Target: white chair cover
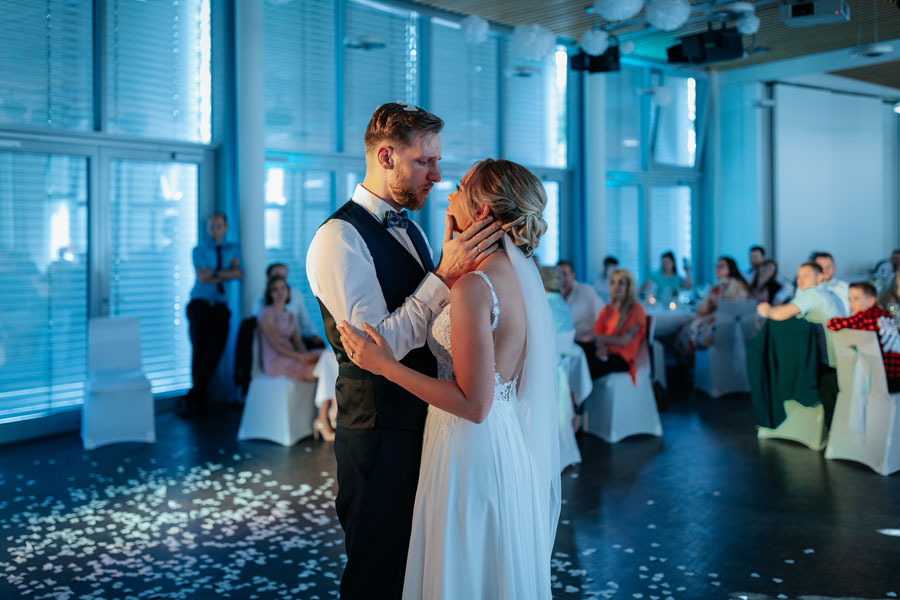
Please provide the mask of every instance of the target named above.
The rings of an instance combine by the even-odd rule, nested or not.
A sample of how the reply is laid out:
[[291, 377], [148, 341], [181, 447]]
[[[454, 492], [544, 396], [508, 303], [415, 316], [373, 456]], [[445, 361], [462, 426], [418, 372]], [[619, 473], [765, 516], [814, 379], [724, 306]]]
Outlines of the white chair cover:
[[319, 407], [323, 404], [336, 396], [335, 388], [339, 367], [333, 349], [329, 346], [325, 347], [313, 372], [317, 379], [316, 382], [315, 406]]
[[636, 379], [637, 385], [633, 384], [629, 373], [612, 373], [594, 381], [592, 394], [585, 402], [583, 417], [583, 430], [612, 444], [632, 435], [646, 434], [662, 437], [662, 429], [650, 378], [649, 351], [645, 342], [638, 357]]
[[89, 320], [88, 361], [88, 378], [85, 398], [82, 408], [81, 436], [86, 450], [117, 442], [155, 442], [155, 429], [154, 402], [150, 383], [142, 371], [139, 320], [135, 319], [97, 317]]
[[826, 439], [824, 409], [821, 404], [814, 407], [807, 407], [792, 399], [784, 401], [786, 419], [776, 428], [772, 429], [759, 426], [757, 434], [758, 439], [785, 439], [799, 442], [816, 451], [822, 450], [825, 446]]
[[900, 469], [900, 394], [888, 394], [887, 382], [876, 332], [845, 329], [832, 334], [836, 356], [839, 391], [825, 457], [829, 459], [846, 459], [864, 464], [885, 477]]
[[716, 397], [733, 393], [749, 393], [750, 389], [746, 366], [746, 343], [755, 335], [756, 301], [722, 301], [717, 304], [714, 338], [714, 343], [709, 349], [698, 349], [695, 355], [694, 387], [712, 397]]
[[315, 417], [315, 404], [316, 382], [298, 382], [286, 377], [272, 377], [265, 375], [261, 368], [258, 335], [254, 335], [253, 345], [253, 365], [250, 370], [253, 374], [245, 401], [237, 440], [262, 439], [289, 446], [306, 437], [312, 435], [312, 423]]

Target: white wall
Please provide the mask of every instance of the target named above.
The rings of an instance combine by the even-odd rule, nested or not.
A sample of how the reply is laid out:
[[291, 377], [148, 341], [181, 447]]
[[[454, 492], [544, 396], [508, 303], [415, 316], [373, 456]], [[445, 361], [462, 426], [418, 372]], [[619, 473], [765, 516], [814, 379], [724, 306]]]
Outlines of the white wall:
[[775, 88], [773, 139], [774, 157], [774, 243], [776, 257], [784, 273], [790, 272], [816, 249], [827, 250], [835, 256], [839, 273], [847, 276], [864, 273], [879, 259], [887, 256], [897, 241], [896, 157], [897, 153], [896, 127], [884, 126], [894, 117], [889, 106], [879, 99], [795, 86], [778, 84]]

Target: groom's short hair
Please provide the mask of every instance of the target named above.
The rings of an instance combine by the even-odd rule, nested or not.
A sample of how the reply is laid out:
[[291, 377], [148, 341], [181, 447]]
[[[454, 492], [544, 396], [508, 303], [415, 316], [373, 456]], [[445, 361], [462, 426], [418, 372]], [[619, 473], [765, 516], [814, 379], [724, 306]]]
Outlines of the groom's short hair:
[[364, 139], [366, 153], [373, 151], [379, 143], [386, 140], [395, 143], [399, 143], [407, 146], [411, 143], [412, 136], [424, 133], [439, 134], [444, 125], [443, 120], [428, 111], [415, 106], [392, 102], [381, 105], [374, 112], [366, 129]]

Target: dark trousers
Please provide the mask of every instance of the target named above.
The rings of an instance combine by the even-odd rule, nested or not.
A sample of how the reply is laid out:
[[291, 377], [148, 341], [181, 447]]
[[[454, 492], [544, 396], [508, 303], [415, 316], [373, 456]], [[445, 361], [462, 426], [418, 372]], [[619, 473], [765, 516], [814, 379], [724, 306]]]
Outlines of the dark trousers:
[[614, 372], [626, 372], [630, 369], [628, 363], [619, 355], [609, 352], [608, 359], [604, 361], [598, 358], [596, 354], [596, 347], [593, 342], [587, 343], [578, 342], [585, 352], [589, 368], [590, 373], [592, 380]]
[[422, 432], [387, 429], [349, 429], [338, 426], [334, 446], [337, 465], [338, 494], [336, 500], [336, 511], [345, 535], [347, 561], [340, 586], [340, 598], [344, 600], [371, 599], [388, 600], [401, 598], [411, 529], [413, 509], [423, 442]]
[[226, 343], [229, 327], [230, 311], [225, 304], [214, 304], [201, 300], [192, 300], [188, 305], [186, 310], [189, 323], [189, 333], [192, 346], [192, 375], [193, 385], [187, 397], [188, 405], [194, 409], [204, 404], [208, 396], [208, 386], [220, 360]]

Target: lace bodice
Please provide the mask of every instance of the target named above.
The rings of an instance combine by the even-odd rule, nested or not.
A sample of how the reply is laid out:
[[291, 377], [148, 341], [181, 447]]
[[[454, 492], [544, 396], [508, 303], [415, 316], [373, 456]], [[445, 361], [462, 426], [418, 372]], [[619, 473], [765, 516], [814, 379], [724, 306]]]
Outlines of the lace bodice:
[[[438, 365], [438, 379], [455, 382], [455, 375], [451, 344], [451, 329], [450, 306], [448, 302], [443, 309], [433, 320], [427, 336], [427, 341], [429, 348], [436, 358]], [[517, 378], [507, 382], [502, 382], [499, 373], [494, 372], [495, 384], [494, 401], [507, 401], [513, 398], [515, 393]], [[495, 331], [499, 322], [500, 312], [499, 302], [491, 282], [487, 275], [481, 271], [473, 271], [483, 279], [490, 289], [492, 300], [492, 307], [491, 330]]]

